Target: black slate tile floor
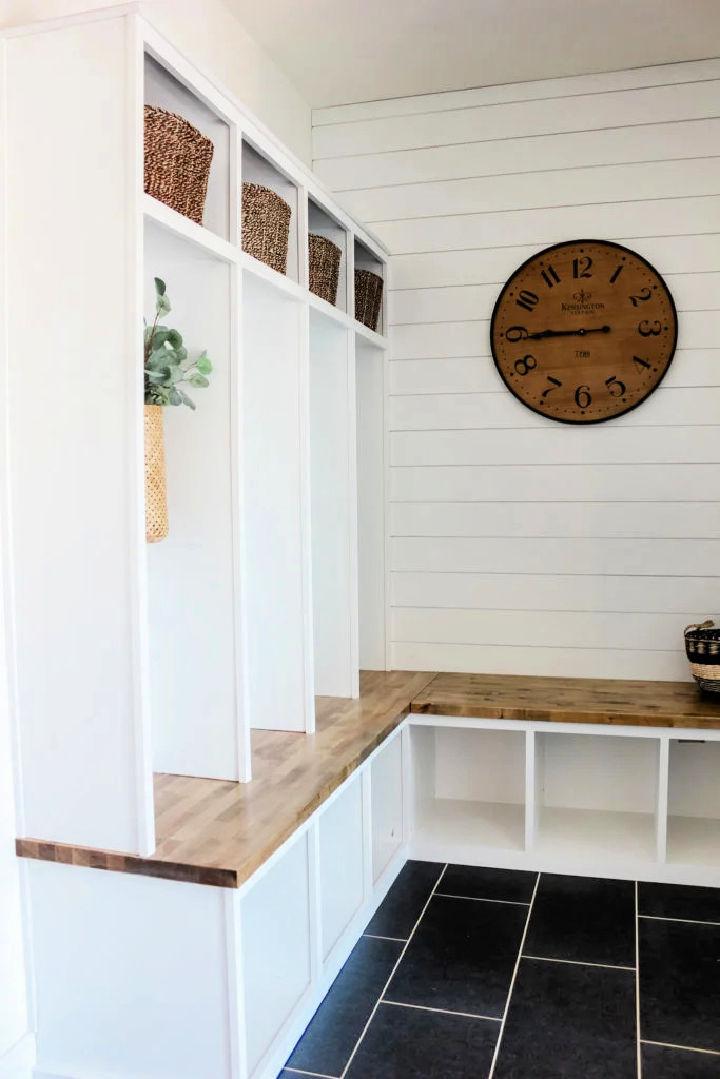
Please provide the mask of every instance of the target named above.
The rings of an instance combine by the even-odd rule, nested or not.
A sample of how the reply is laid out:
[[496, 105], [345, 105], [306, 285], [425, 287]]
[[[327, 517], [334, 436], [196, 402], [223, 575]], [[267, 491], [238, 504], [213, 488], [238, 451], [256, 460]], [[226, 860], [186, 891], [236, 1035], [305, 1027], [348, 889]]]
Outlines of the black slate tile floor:
[[505, 870], [408, 862], [379, 909], [281, 1073], [282, 1079], [318, 1076], [341, 1079], [720, 1079], [720, 889], [601, 880]]

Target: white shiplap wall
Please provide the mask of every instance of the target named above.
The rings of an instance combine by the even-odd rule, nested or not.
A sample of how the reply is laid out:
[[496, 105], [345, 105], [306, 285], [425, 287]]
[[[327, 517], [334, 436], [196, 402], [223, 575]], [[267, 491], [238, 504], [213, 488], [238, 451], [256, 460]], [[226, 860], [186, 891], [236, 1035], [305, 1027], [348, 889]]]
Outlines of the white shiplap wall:
[[[687, 678], [681, 634], [684, 624], [720, 610], [720, 59], [330, 108], [314, 113], [314, 167], [359, 219], [369, 224], [392, 251], [390, 310], [392, 348], [388, 380], [389, 662], [393, 667], [663, 679]], [[679, 348], [671, 370], [657, 393], [636, 412], [597, 427], [577, 429], [542, 420], [505, 392], [490, 358], [488, 336], [491, 309], [503, 281], [528, 256], [551, 243], [579, 237], [610, 238], [640, 251], [665, 275], [679, 308]]]

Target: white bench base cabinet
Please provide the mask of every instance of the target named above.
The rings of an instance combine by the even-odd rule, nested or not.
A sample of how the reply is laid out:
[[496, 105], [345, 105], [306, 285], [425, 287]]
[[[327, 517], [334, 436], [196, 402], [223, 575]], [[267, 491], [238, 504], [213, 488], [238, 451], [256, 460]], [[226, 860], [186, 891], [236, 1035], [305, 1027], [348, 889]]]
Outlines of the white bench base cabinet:
[[716, 780], [720, 749], [720, 731], [525, 722], [411, 715], [240, 889], [233, 890], [29, 860], [23, 864], [30, 901], [38, 1023], [36, 1079], [225, 1079], [274, 1079], [407, 858], [586, 875], [720, 886], [720, 806]]

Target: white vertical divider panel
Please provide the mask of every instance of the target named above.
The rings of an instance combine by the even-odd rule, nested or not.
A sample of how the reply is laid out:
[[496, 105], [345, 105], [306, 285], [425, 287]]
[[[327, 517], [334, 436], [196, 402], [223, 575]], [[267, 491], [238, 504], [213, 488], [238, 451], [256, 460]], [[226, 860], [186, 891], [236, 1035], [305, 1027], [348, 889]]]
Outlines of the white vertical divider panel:
[[536, 745], [535, 732], [527, 729], [525, 739], [525, 851], [531, 851], [535, 843], [538, 824], [538, 772], [536, 766]]
[[[143, 504], [143, 460], [139, 200], [141, 189], [141, 47], [136, 19], [116, 18], [7, 37], [5, 198], [9, 207], [5, 256], [13, 271], [7, 282], [7, 424], [10, 562], [15, 588], [8, 623], [18, 725], [22, 733], [22, 830], [44, 839], [148, 854], [154, 847], [147, 686]], [[48, 162], [60, 164], [49, 176]]]
[[364, 897], [366, 902], [372, 894], [374, 885], [373, 862], [373, 814], [371, 770], [368, 765], [361, 771], [363, 832], [362, 838], [363, 846], [363, 865]]
[[388, 668], [386, 650], [386, 631], [385, 468], [384, 453], [385, 431], [384, 388], [385, 353], [356, 333], [355, 338], [356, 372], [357, 433], [358, 545], [359, 663], [361, 669], [384, 670]]
[[[300, 319], [298, 403], [300, 500], [299, 505], [300, 535], [300, 570], [302, 597], [303, 631], [301, 640], [303, 655], [304, 681], [304, 728], [307, 733], [315, 733], [315, 681], [314, 656], [312, 546], [311, 519], [312, 494], [311, 485], [311, 447], [310, 424], [311, 396], [310, 371], [310, 311], [308, 302], [303, 302], [299, 312]], [[303, 215], [304, 249], [307, 253], [307, 241], [306, 214], [307, 200], [305, 196], [303, 203], [306, 211]], [[307, 256], [301, 272], [307, 282]]]
[[656, 819], [657, 862], [662, 865], [666, 863], [667, 855], [668, 794], [669, 786], [669, 737], [661, 736], [659, 741]]

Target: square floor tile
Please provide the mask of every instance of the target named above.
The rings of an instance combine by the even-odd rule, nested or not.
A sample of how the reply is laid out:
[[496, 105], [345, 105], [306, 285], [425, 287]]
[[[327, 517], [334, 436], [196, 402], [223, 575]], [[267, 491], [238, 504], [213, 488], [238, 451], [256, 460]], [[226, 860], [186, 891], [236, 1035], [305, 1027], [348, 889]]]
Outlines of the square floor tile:
[[390, 1000], [481, 1016], [498, 1017], [502, 1015], [527, 916], [527, 907], [434, 896], [431, 901], [384, 996]]
[[641, 915], [715, 922], [720, 923], [720, 888], [640, 882], [638, 886], [638, 908]]
[[633, 882], [543, 874], [540, 878], [523, 953], [529, 956], [570, 960], [578, 962], [625, 966], [635, 966], [636, 937], [635, 918], [635, 886]]
[[339, 1076], [343, 1070], [404, 945], [397, 942], [361, 937], [287, 1062], [290, 1067], [331, 1076]]
[[347, 1073], [348, 1079], [483, 1079], [488, 1074], [500, 1024], [485, 1020], [425, 1011], [418, 1009], [380, 1004]]
[[641, 1037], [646, 1040], [720, 1051], [720, 926], [664, 921], [641, 918], [639, 922]]
[[523, 959], [513, 989], [507, 1018], [493, 1079], [637, 1079], [637, 1049], [635, 1023], [635, 974], [629, 971]]
[[418, 861], [408, 861], [391, 887], [385, 899], [378, 909], [365, 931], [369, 934], [407, 939], [411, 932], [430, 894], [444, 867], [442, 864]]
[[537, 873], [518, 870], [448, 865], [438, 887], [438, 892], [449, 895], [509, 902], [529, 903], [537, 880]]
[[718, 1079], [720, 1075], [720, 1056], [661, 1046], [642, 1045], [642, 1079]]

